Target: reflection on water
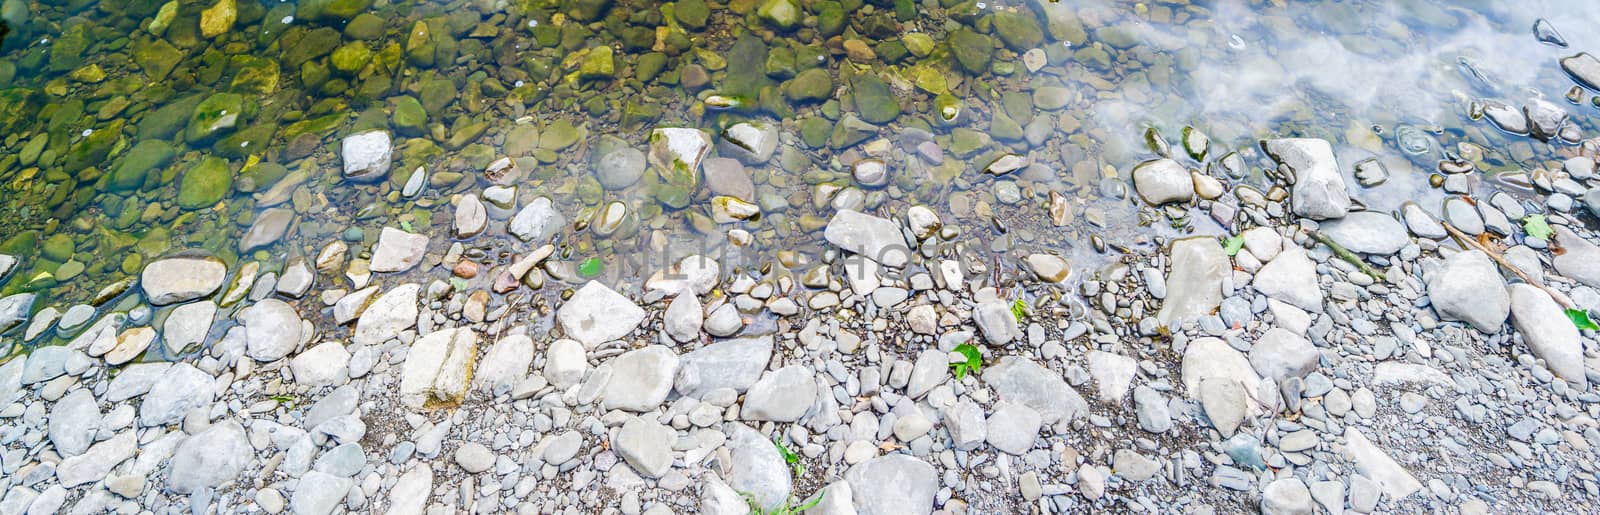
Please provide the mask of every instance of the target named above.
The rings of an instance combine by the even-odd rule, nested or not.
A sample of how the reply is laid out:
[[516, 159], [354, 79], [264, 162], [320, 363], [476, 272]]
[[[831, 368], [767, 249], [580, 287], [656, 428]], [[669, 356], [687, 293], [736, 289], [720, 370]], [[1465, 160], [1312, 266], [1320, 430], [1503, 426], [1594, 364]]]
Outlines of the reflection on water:
[[[1050, 251], [1082, 263], [1185, 232], [1226, 233], [1227, 212], [1204, 202], [1192, 209], [1142, 210], [1126, 184], [1130, 169], [1164, 143], [1172, 156], [1233, 186], [1265, 186], [1257, 139], [1279, 134], [1334, 140], [1346, 172], [1369, 157], [1385, 165], [1388, 180], [1355, 196], [1373, 209], [1392, 210], [1408, 199], [1436, 205], [1443, 196], [1428, 179], [1440, 159], [1462, 158], [1486, 172], [1552, 167], [1570, 147], [1500, 132], [1475, 116], [1489, 100], [1516, 107], [1541, 98], [1574, 115], [1592, 110], [1582, 92], [1572, 105], [1558, 58], [1599, 46], [1600, 5], [1568, 2], [1206, 2], [1048, 2], [761, 0], [650, 2], [622, 0], [428, 2], [351, 0], [173, 2], [4, 0], [0, 12], [7, 28], [0, 65], [0, 251], [23, 259], [4, 291], [45, 290], [55, 304], [86, 300], [160, 256], [200, 248], [233, 265], [256, 260], [272, 271], [341, 239], [362, 256], [386, 225], [433, 236], [433, 262], [462, 256], [491, 270], [548, 241], [560, 246], [553, 279], [575, 278], [579, 262], [597, 257], [615, 281], [635, 286], [670, 257], [710, 248], [745, 258], [745, 271], [797, 277], [817, 269], [825, 253], [820, 230], [838, 208], [904, 218], [909, 206], [928, 206], [945, 228], [919, 251], [1012, 269], [1026, 252]], [[710, 136], [708, 156], [698, 164], [661, 156], [654, 128], [698, 127]], [[468, 194], [484, 201], [489, 229], [450, 249], [456, 206]], [[352, 174], [348, 137], [370, 131], [387, 134], [390, 148]], [[1209, 140], [1205, 163], [1185, 157], [1183, 127]], [[1570, 47], [1541, 43], [1532, 27], [1548, 17]], [[507, 222], [535, 203], [548, 226], [510, 228]], [[1216, 171], [1235, 150], [1240, 179]], [[350, 287], [332, 275], [318, 289]], [[1572, 118], [1588, 134], [1587, 116]]]

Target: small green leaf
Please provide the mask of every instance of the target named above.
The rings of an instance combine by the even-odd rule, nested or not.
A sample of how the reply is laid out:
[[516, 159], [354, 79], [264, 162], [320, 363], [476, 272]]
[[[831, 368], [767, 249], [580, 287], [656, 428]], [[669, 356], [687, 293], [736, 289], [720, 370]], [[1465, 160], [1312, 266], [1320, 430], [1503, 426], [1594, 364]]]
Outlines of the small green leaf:
[[1019, 298], [1012, 303], [1011, 311], [1017, 321], [1020, 322], [1024, 319], [1028, 312], [1027, 305], [1023, 300]]
[[819, 491], [817, 495], [799, 506], [794, 508], [791, 513], [799, 513], [804, 512], [818, 505], [824, 498], [826, 491]]
[[595, 257], [591, 257], [582, 262], [579, 267], [579, 275], [585, 278], [591, 278], [599, 275], [602, 269], [602, 263], [600, 259]]
[[409, 221], [403, 221], [399, 222], [402, 230], [409, 233], [413, 233], [415, 232], [412, 225]]
[[468, 289], [469, 284], [466, 280], [459, 277], [451, 277], [449, 281], [453, 288], [458, 291], [463, 291]]
[[967, 372], [981, 372], [982, 357], [980, 351], [974, 346], [969, 343], [965, 343], [957, 346], [954, 350], [964, 356], [966, 360], [951, 363], [952, 371], [958, 380], [963, 379]]
[[1228, 256], [1235, 256], [1242, 249], [1244, 242], [1242, 235], [1235, 235], [1225, 239], [1224, 244], [1224, 248]]
[[1523, 227], [1528, 236], [1543, 240], [1549, 240], [1553, 233], [1553, 229], [1549, 225], [1544, 215], [1540, 214], [1531, 214], [1523, 219]]
[[1575, 309], [1566, 309], [1563, 311], [1576, 327], [1581, 330], [1600, 330], [1600, 326], [1590, 319], [1587, 311]]

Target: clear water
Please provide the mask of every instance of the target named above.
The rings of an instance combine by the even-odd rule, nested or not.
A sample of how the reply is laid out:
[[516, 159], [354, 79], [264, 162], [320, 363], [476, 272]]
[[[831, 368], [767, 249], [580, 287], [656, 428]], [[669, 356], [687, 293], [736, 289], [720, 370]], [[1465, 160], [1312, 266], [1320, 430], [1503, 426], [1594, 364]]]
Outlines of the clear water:
[[[1204, 170], [1206, 164], [1183, 156], [1180, 131], [1189, 125], [1210, 136], [1210, 161], [1237, 149], [1253, 171], [1225, 184], [1268, 189], [1256, 140], [1274, 136], [1310, 136], [1334, 140], [1343, 169], [1371, 156], [1388, 165], [1389, 181], [1354, 194], [1371, 208], [1390, 210], [1411, 199], [1435, 209], [1442, 195], [1427, 177], [1445, 157], [1465, 157], [1486, 171], [1551, 168], [1577, 147], [1506, 134], [1471, 116], [1475, 101], [1500, 100], [1517, 107], [1535, 96], [1557, 103], [1589, 135], [1590, 91], [1568, 103], [1573, 81], [1556, 65], [1560, 57], [1600, 48], [1600, 4], [1561, 1], [1071, 2], [1081, 34], [1041, 33], [1046, 64], [1031, 73], [1020, 52], [993, 38], [992, 62], [976, 74], [950, 55], [954, 30], [994, 34], [998, 12], [1017, 11], [1042, 20], [1026, 2], [904, 2], [899, 16], [892, 2], [801, 2], [801, 28], [783, 31], [761, 15], [766, 0], [712, 3], [705, 27], [692, 28], [668, 13], [686, 5], [618, 0], [595, 12], [575, 1], [356, 1], [366, 17], [317, 16], [292, 2], [237, 0], [237, 20], [214, 38], [200, 33], [203, 6], [185, 2], [162, 30], [151, 30], [164, 1], [3, 1], [7, 34], [0, 63], [0, 250], [23, 259], [3, 289], [47, 291], [45, 306], [85, 301], [164, 254], [203, 251], [238, 266], [254, 260], [275, 271], [295, 257], [313, 258], [328, 241], [345, 240], [355, 255], [370, 249], [384, 225], [430, 234], [436, 256], [448, 253], [453, 197], [482, 193], [499, 175], [484, 172], [498, 158], [514, 157], [518, 206], [549, 196], [571, 223], [552, 239], [565, 270], [596, 257], [608, 281], [632, 289], [675, 256], [706, 251], [740, 259], [739, 269], [760, 277], [799, 276], [821, 264], [827, 251], [820, 229], [838, 205], [900, 218], [911, 205], [930, 206], [952, 231], [926, 251], [1014, 272], [1023, 255], [1046, 250], [1087, 265], [1182, 233], [1225, 234], [1207, 208], [1150, 210], [1128, 194], [1128, 171], [1154, 154], [1143, 134], [1155, 128], [1185, 164]], [[627, 188], [603, 188], [595, 165], [615, 140], [645, 151], [652, 127], [701, 127], [712, 135], [743, 120], [778, 125], [782, 141], [770, 162], [746, 167], [762, 216], [733, 224], [712, 221], [712, 184], [666, 193], [655, 168]], [[807, 123], [831, 132], [837, 119], [863, 111], [855, 100], [861, 75], [880, 76], [899, 105], [900, 114], [854, 145], [808, 144]], [[340, 141], [348, 134], [372, 127], [394, 134], [394, 162], [386, 181], [367, 185], [341, 179]], [[485, 270], [467, 285], [485, 289], [499, 267], [544, 242], [513, 239], [500, 213], [485, 234], [458, 243]], [[815, 59], [833, 83], [816, 101], [793, 102], [784, 93], [804, 62], [768, 66], [773, 49]], [[241, 255], [237, 242], [268, 203], [294, 210], [294, 224], [284, 240]], [[237, 92], [245, 109], [235, 126], [207, 135], [193, 127], [195, 102], [219, 92]], [[206, 159], [224, 159], [230, 181], [199, 205], [178, 203], [187, 178]], [[117, 171], [146, 139], [171, 144], [172, 158], [118, 187]], [[888, 162], [889, 185], [869, 188], [852, 179], [849, 164], [874, 155]], [[614, 49], [613, 78], [580, 78], [584, 58], [601, 45]], [[421, 98], [429, 113], [420, 128], [402, 129], [394, 116], [400, 97]], [[629, 215], [614, 233], [598, 235], [591, 218], [610, 202], [623, 202]], [[952, 122], [918, 79], [941, 79], [963, 112]], [[991, 159], [1008, 153], [1026, 157], [1031, 167], [996, 177], [982, 172]], [[1068, 99], [1059, 110], [1038, 108], [1029, 92], [1039, 87], [1065, 87]], [[1551, 20], [1571, 46], [1562, 49], [1536, 40], [1532, 28], [1540, 17]], [[820, 36], [815, 15], [827, 6], [844, 7], [840, 34]], [[409, 173], [420, 167], [431, 183], [417, 198], [398, 194]], [[920, 130], [932, 135], [945, 160], [937, 165], [913, 148]], [[994, 137], [963, 157], [954, 136], [963, 129]], [[1053, 191], [1072, 209], [1059, 228], [1048, 214]], [[1002, 138], [1038, 117], [1036, 140]], [[342, 72], [332, 58], [359, 57], [364, 47], [373, 56]], [[321, 50], [294, 57], [307, 40], [331, 35]], [[928, 35], [932, 53], [917, 57], [911, 34]], [[341, 277], [323, 276], [314, 290], [349, 287]], [[641, 81], [641, 62], [664, 61], [660, 73]], [[691, 65], [704, 69], [705, 86], [691, 90]], [[289, 172], [288, 183], [261, 171], [273, 164]], [[440, 278], [449, 272], [437, 268], [412, 274]]]

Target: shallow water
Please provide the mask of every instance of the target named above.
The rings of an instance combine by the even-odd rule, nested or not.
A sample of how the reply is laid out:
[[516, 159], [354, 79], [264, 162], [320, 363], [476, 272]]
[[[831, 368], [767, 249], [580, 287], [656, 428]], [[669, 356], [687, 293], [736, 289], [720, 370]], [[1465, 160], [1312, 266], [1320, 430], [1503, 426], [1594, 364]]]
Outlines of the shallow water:
[[[553, 274], [577, 279], [579, 262], [596, 257], [607, 280], [631, 289], [678, 256], [700, 252], [725, 256], [741, 271], [798, 278], [827, 258], [820, 229], [838, 207], [903, 218], [909, 205], [928, 205], [948, 230], [923, 251], [1014, 274], [1023, 255], [1044, 250], [1088, 266], [1183, 233], [1227, 234], [1209, 207], [1144, 209], [1126, 182], [1133, 165], [1158, 156], [1146, 145], [1145, 130], [1158, 130], [1179, 160], [1201, 171], [1235, 149], [1251, 170], [1238, 180], [1213, 171], [1230, 186], [1268, 187], [1257, 139], [1275, 136], [1316, 136], [1334, 141], [1343, 170], [1370, 156], [1385, 163], [1391, 178], [1376, 188], [1351, 187], [1360, 202], [1385, 211], [1415, 199], [1434, 209], [1445, 195], [1427, 181], [1439, 160], [1459, 156], [1487, 171], [1553, 169], [1577, 147], [1503, 133], [1472, 115], [1475, 104], [1494, 99], [1515, 106], [1540, 97], [1577, 116], [1595, 108], [1584, 91], [1576, 105], [1565, 99], [1574, 82], [1556, 65], [1560, 57], [1600, 48], [1600, 4], [1556, 1], [1516, 2], [1105, 2], [796, 2], [801, 19], [789, 30], [762, 13], [786, 1], [738, 0], [727, 4], [632, 2], [302, 0], [302, 4], [237, 0], [234, 20], [210, 36], [201, 28], [203, 5], [137, 0], [125, 2], [4, 0], [0, 15], [9, 26], [0, 62], [0, 251], [23, 259], [3, 291], [46, 290], [45, 306], [85, 301], [160, 256], [201, 250], [231, 264], [260, 260], [269, 271], [341, 238], [357, 253], [370, 249], [384, 225], [432, 235], [432, 254], [447, 254], [454, 198], [499, 184], [516, 187], [516, 206], [495, 213], [487, 233], [460, 242], [466, 255], [491, 270], [546, 242], [512, 239], [503, 220], [537, 197], [550, 197], [569, 223], [550, 240], [560, 248]], [[700, 127], [729, 153], [722, 130], [741, 122], [773, 125], [782, 136], [772, 159], [685, 186], [650, 166], [637, 180], [601, 179], [600, 158], [622, 145], [647, 152], [652, 127]], [[376, 185], [342, 178], [341, 140], [373, 128], [393, 134], [393, 166]], [[291, 208], [294, 219], [282, 240], [242, 254], [238, 241], [267, 207]], [[713, 196], [751, 194], [760, 216], [721, 224], [713, 219]], [[850, 165], [868, 156], [887, 162], [887, 185], [869, 187], [852, 178]], [[1181, 133], [1189, 125], [1210, 138], [1205, 162], [1185, 156]], [[628, 214], [614, 231], [596, 231], [595, 213], [617, 201]], [[877, 131], [841, 139], [838, 121], [852, 115], [877, 121]], [[982, 168], [1006, 153], [1024, 157], [1028, 167], [996, 177]], [[1563, 49], [1536, 40], [1532, 26], [1547, 17], [1570, 45]], [[414, 198], [399, 194], [413, 170], [426, 172], [428, 186]], [[806, 93], [795, 82], [815, 68], [829, 79]], [[1057, 86], [1058, 106], [1037, 106], [1035, 89]], [[1059, 193], [1071, 213], [1051, 221], [1051, 192]], [[313, 291], [349, 287], [342, 278], [322, 277]], [[987, 64], [960, 53], [992, 45]], [[915, 145], [931, 135], [943, 162]], [[128, 163], [160, 142], [173, 150], [141, 155], [148, 167]], [[487, 271], [464, 285], [484, 289], [496, 274]], [[614, 50], [609, 73], [600, 65], [601, 46]], [[1570, 120], [1591, 137], [1587, 115]]]

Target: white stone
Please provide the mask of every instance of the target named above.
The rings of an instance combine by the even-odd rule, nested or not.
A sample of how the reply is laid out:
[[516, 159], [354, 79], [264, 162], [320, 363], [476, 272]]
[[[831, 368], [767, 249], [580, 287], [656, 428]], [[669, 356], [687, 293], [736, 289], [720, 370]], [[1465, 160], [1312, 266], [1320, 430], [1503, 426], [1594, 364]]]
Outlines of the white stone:
[[431, 405], [454, 405], [459, 403], [467, 391], [475, 360], [478, 335], [469, 328], [451, 328], [428, 334], [414, 343], [406, 357], [400, 385], [401, 402], [411, 408], [421, 408]]
[[557, 318], [566, 336], [582, 343], [591, 350], [602, 343], [619, 339], [635, 330], [645, 316], [645, 312], [626, 297], [596, 281], [590, 281], [572, 295], [558, 310]]

